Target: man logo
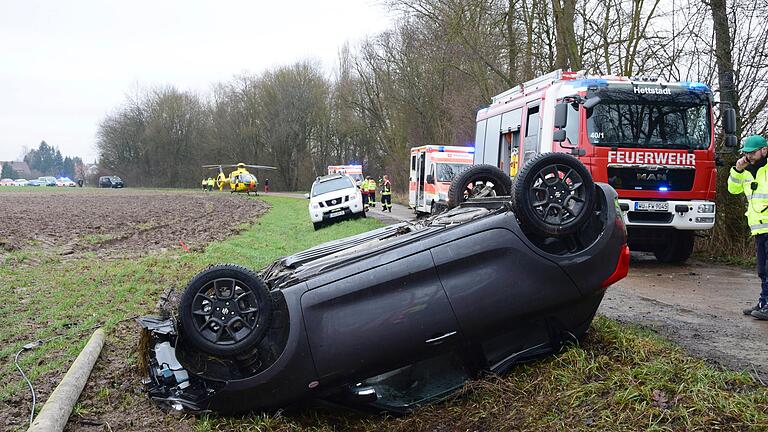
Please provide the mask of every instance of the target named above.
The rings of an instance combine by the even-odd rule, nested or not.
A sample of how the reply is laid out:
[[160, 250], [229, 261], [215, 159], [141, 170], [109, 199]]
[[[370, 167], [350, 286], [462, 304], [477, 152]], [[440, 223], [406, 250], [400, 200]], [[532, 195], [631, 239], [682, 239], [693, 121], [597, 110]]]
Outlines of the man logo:
[[665, 181], [667, 180], [667, 176], [668, 175], [659, 173], [660, 174], [648, 173], [638, 173], [637, 176], [637, 180], [640, 181]]

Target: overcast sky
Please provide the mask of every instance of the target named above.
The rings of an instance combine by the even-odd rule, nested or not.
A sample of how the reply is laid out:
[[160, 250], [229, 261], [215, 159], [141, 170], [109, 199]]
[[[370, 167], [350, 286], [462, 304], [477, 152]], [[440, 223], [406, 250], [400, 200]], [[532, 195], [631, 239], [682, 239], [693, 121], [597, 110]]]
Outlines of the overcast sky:
[[88, 162], [96, 160], [95, 135], [99, 121], [122, 102], [131, 90], [170, 83], [181, 89], [207, 93], [213, 83], [225, 81], [242, 72], [255, 73], [308, 58], [320, 59], [330, 77], [340, 47], [347, 41], [354, 47], [367, 35], [375, 35], [391, 26], [391, 14], [376, 0], [247, 1], [137, 0], [117, 2], [100, 0], [58, 1], [0, 0], [0, 160], [14, 160], [21, 157], [24, 147], [35, 149], [41, 140], [58, 147], [64, 156], [79, 156]]

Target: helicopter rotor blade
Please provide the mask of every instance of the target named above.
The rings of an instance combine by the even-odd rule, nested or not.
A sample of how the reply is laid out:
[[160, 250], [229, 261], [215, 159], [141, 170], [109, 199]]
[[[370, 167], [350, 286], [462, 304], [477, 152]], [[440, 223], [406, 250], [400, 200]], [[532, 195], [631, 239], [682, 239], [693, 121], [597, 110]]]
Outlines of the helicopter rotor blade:
[[254, 165], [245, 165], [246, 167], [255, 169], [270, 170], [277, 170], [277, 168], [275, 167], [270, 166]]

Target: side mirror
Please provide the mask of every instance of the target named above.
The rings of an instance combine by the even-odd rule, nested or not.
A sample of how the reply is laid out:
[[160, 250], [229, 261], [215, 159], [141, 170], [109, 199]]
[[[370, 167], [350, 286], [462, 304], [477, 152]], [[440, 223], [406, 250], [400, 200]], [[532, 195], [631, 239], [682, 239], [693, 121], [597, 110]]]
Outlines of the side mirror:
[[554, 119], [554, 129], [562, 129], [566, 127], [567, 123], [567, 116], [568, 104], [564, 102], [560, 102], [562, 103], [557, 104], [555, 108]]
[[426, 182], [430, 184], [434, 184], [434, 178], [432, 174], [428, 174], [426, 177]]
[[723, 126], [725, 134], [730, 135], [735, 134], [736, 130], [736, 116], [735, 109], [729, 108], [724, 110], [723, 115]]
[[592, 108], [601, 102], [601, 98], [598, 96], [593, 96], [585, 101], [583, 105], [586, 109], [590, 109]]
[[310, 197], [309, 193], [305, 193], [304, 196], [306, 199], [310, 199]]
[[725, 138], [725, 146], [730, 148], [734, 148], [738, 147], [738, 141], [735, 135], [727, 135]]
[[564, 142], [566, 139], [566, 132], [564, 129], [560, 129], [553, 132], [553, 138], [552, 138], [554, 142]]

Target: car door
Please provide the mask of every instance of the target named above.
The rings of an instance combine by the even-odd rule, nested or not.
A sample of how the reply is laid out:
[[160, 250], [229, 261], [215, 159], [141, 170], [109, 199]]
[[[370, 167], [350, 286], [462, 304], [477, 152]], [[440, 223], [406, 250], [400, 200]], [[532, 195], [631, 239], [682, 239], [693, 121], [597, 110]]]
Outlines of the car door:
[[429, 251], [424, 251], [384, 264], [375, 264], [381, 257], [373, 257], [367, 261], [371, 263], [370, 269], [333, 283], [310, 290], [303, 295], [301, 300], [308, 337], [317, 372], [321, 379], [339, 376], [370, 376], [433, 356], [458, 345], [461, 339], [457, 322], [437, 274]]
[[481, 232], [449, 242], [432, 249], [437, 271], [455, 312], [464, 337], [467, 341], [478, 342], [511, 329], [518, 325], [521, 320], [541, 313], [551, 308], [564, 307], [578, 298], [580, 294], [572, 282], [559, 266], [535, 253], [529, 248], [510, 230], [498, 228]]

